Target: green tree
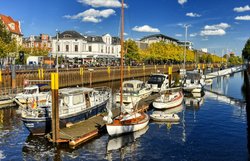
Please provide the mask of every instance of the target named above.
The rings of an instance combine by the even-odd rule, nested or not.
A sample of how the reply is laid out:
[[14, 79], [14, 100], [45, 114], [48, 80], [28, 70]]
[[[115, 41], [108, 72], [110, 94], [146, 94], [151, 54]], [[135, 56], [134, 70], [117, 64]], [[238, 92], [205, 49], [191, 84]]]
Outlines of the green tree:
[[248, 41], [246, 43], [244, 48], [242, 52], [242, 56], [244, 59], [249, 61], [250, 59], [250, 39], [248, 39]]
[[140, 59], [139, 53], [139, 49], [137, 45], [134, 40], [128, 39], [130, 40], [125, 41], [124, 46], [125, 54], [125, 58], [130, 61], [132, 60], [133, 61], [139, 61]]

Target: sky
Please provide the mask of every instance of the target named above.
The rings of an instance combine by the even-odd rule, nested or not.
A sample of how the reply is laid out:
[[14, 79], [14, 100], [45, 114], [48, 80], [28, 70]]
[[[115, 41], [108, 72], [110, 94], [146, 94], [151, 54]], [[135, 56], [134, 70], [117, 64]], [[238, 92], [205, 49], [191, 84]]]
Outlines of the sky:
[[[219, 56], [228, 52], [234, 52], [239, 56], [246, 42], [250, 37], [250, 0], [211, 0], [207, 1], [199, 0], [125, 0], [125, 38], [130, 39], [138, 40], [145, 36], [153, 34], [163, 34], [182, 41], [185, 40], [185, 24], [187, 27], [187, 40], [193, 42], [195, 49], [207, 48], [209, 52], [215, 53]], [[38, 35], [41, 33], [48, 34], [52, 36], [56, 36], [56, 31], [62, 32], [68, 30], [73, 30], [86, 35], [102, 35], [108, 33], [114, 36], [119, 36], [121, 16], [120, 12], [121, 4], [121, 0], [0, 0], [0, 14], [11, 16], [12, 18], [21, 22], [21, 28], [25, 38], [31, 35]]]

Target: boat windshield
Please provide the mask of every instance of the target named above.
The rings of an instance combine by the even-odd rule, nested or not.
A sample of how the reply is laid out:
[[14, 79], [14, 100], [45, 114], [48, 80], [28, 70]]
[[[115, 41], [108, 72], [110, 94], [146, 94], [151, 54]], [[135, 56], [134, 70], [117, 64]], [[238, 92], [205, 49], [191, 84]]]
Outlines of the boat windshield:
[[161, 83], [165, 81], [165, 77], [163, 76], [157, 75], [153, 75], [152, 77], [151, 75], [148, 81], [149, 84], [156, 84]]
[[23, 93], [26, 94], [35, 94], [37, 90], [38, 89], [25, 89]]

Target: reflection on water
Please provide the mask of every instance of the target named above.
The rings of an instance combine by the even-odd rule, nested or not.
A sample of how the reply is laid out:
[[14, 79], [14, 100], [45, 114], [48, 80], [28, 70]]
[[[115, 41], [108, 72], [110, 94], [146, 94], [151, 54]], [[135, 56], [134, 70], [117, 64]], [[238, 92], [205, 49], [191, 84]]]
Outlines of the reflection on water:
[[[248, 160], [248, 151], [247, 147], [250, 147], [249, 139], [250, 133], [247, 124], [249, 125], [250, 119], [246, 120], [246, 109], [231, 103], [236, 100], [242, 100], [241, 86], [243, 83], [243, 78], [240, 73], [227, 78], [222, 77], [214, 80], [212, 86], [206, 87], [223, 95], [219, 95], [215, 93], [209, 94], [206, 90], [205, 95], [184, 96], [184, 105], [167, 111], [170, 113], [177, 113], [181, 119], [179, 123], [173, 123], [157, 122], [151, 121], [146, 129], [133, 133], [115, 138], [111, 138], [105, 134], [82, 145], [74, 149], [69, 149], [67, 145], [54, 146], [44, 138], [30, 135], [28, 131], [24, 127], [21, 121], [20, 112], [16, 108], [0, 110], [0, 160], [94, 160], [165, 160]], [[249, 93], [245, 93], [246, 97], [250, 100]]]
[[107, 148], [107, 160], [111, 161], [113, 158], [112, 159], [112, 154], [117, 152], [120, 153], [120, 159], [123, 160], [125, 159], [126, 155], [126, 154], [130, 153], [130, 154], [136, 151], [136, 149], [139, 145], [139, 141], [138, 140], [142, 135], [146, 133], [149, 127], [150, 126], [146, 126], [144, 129], [131, 133], [124, 135], [123, 135], [116, 137], [110, 137], [108, 141]]

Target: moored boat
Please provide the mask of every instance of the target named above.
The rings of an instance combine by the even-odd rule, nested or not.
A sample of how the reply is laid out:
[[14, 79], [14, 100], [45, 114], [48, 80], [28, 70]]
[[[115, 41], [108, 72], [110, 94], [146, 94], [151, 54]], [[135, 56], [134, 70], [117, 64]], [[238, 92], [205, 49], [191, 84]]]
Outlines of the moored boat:
[[176, 107], [182, 104], [184, 96], [183, 95], [181, 91], [177, 92], [173, 92], [168, 94], [163, 94], [159, 97], [153, 102], [153, 107], [157, 109], [168, 109]]
[[21, 103], [22, 104], [27, 104], [31, 106], [32, 106], [33, 103], [36, 102], [36, 104], [41, 105], [45, 105], [47, 97], [49, 94], [49, 92], [41, 92], [40, 89], [41, 87], [46, 86], [48, 85], [46, 84], [37, 84], [35, 85], [30, 85], [24, 88], [24, 91], [22, 93], [18, 93], [15, 97], [15, 99]]
[[166, 113], [162, 111], [154, 111], [150, 116], [151, 119], [155, 121], [168, 121], [172, 122], [179, 121], [180, 119], [180, 117], [176, 114], [172, 114]]
[[[59, 90], [59, 113], [60, 121], [59, 119], [60, 128], [65, 127], [69, 125], [80, 121], [85, 120], [91, 117], [99, 114], [105, 111], [106, 105], [111, 95], [111, 90], [105, 87], [101, 88], [87, 88], [81, 87], [83, 88], [65, 88]], [[33, 108], [23, 109], [22, 114], [22, 120], [27, 129], [34, 135], [42, 135], [47, 133], [51, 131], [51, 109], [52, 111], [50, 96], [47, 101], [47, 106], [40, 106]]]
[[109, 135], [112, 136], [120, 135], [126, 133], [134, 132], [142, 129], [146, 127], [149, 121], [149, 116], [145, 113], [134, 112], [134, 113], [127, 114], [121, 115], [115, 118], [111, 124], [106, 124], [106, 127]]
[[[123, 84], [122, 88], [123, 90], [123, 103], [126, 104], [130, 103], [134, 103], [134, 104], [138, 102], [142, 99], [146, 98], [152, 93], [152, 89], [146, 86], [144, 82], [143, 84], [143, 81], [137, 80], [130, 80], [128, 81], [124, 81]], [[116, 96], [116, 102], [119, 103], [120, 101], [120, 97], [121, 93], [117, 93]]]
[[202, 92], [205, 84], [204, 78], [201, 73], [195, 72], [187, 72], [187, 75], [184, 81], [183, 88], [183, 89], [185, 92], [198, 93]]
[[[152, 74], [149, 78], [149, 79], [146, 84], [152, 88], [153, 92], [159, 92], [164, 91], [169, 88], [169, 84], [168, 75], [166, 74], [162, 74], [158, 73], [156, 74]], [[171, 82], [174, 83], [174, 81]]]

